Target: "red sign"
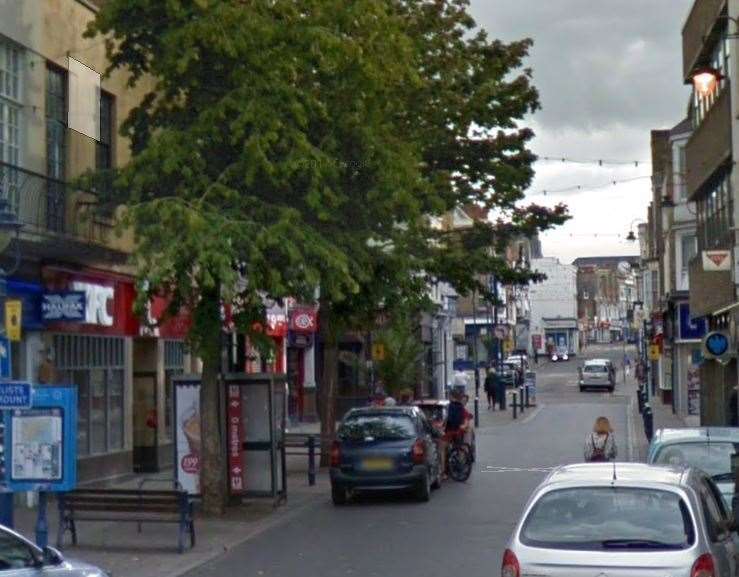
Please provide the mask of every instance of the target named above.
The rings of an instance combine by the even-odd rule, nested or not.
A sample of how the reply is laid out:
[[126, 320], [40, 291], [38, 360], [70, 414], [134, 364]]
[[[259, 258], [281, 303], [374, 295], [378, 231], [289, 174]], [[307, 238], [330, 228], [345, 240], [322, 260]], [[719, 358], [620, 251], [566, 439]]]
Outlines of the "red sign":
[[229, 483], [230, 489], [232, 494], [238, 494], [244, 491], [243, 474], [242, 442], [243, 436], [241, 391], [239, 386], [229, 386], [228, 401], [228, 451]]
[[290, 310], [289, 327], [290, 331], [300, 334], [314, 334], [317, 330], [317, 315], [315, 309], [308, 307], [301, 307]]
[[147, 324], [152, 326], [151, 329], [143, 324], [140, 328], [140, 334], [144, 336], [156, 336], [168, 339], [184, 339], [188, 336], [192, 323], [192, 319], [186, 310], [181, 310], [174, 316], [168, 315], [169, 299], [161, 296], [154, 296], [151, 300], [147, 314]]
[[198, 453], [190, 453], [182, 457], [181, 463], [181, 467], [184, 472], [190, 474], [198, 474], [200, 470], [199, 457]]
[[533, 335], [532, 338], [532, 343], [534, 350], [540, 350], [542, 347], [542, 335]]

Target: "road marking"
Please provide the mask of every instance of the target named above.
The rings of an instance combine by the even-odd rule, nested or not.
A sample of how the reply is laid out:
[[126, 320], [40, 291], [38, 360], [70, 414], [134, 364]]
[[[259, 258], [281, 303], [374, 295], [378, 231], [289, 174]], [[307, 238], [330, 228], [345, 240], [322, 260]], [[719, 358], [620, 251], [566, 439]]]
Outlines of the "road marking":
[[516, 472], [550, 472], [557, 467], [531, 467], [527, 468], [515, 467], [491, 466], [487, 466], [480, 472], [487, 473], [493, 473]]

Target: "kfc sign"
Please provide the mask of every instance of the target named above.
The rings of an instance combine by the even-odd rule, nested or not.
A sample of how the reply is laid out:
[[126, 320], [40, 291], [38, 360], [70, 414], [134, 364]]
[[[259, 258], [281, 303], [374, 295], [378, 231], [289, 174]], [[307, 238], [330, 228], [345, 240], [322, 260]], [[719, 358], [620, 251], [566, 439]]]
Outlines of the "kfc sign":
[[72, 283], [73, 291], [85, 294], [86, 309], [85, 312], [85, 321], [87, 324], [111, 327], [114, 325], [114, 317], [111, 311], [112, 305], [108, 305], [114, 300], [115, 294], [115, 290], [113, 286], [106, 286], [85, 282], [76, 281]]
[[289, 327], [292, 332], [300, 334], [314, 334], [317, 330], [317, 315], [315, 309], [304, 307], [296, 308], [290, 311]]

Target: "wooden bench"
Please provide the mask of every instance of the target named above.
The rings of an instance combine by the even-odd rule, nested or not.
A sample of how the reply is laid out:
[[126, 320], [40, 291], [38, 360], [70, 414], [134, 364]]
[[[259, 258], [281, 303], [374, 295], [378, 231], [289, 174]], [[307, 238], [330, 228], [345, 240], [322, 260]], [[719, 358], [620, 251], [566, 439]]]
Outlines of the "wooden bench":
[[61, 549], [63, 545], [65, 532], [70, 531], [73, 545], [77, 545], [77, 536], [76, 523], [80, 521], [103, 522], [136, 522], [141, 533], [143, 523], [170, 523], [179, 525], [178, 544], [178, 551], [183, 554], [185, 539], [189, 532], [190, 547], [195, 547], [195, 533], [192, 502], [186, 491], [174, 490], [81, 489], [59, 495], [59, 528], [56, 545]]

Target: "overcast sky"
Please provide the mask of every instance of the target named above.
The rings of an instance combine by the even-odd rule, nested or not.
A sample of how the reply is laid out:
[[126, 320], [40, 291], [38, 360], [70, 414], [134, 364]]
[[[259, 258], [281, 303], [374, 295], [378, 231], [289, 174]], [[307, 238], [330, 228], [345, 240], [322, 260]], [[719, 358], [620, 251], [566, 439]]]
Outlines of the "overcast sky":
[[[530, 200], [545, 204], [566, 201], [574, 218], [564, 226], [542, 237], [544, 256], [555, 256], [567, 263], [580, 256], [637, 254], [638, 246], [625, 240], [631, 221], [644, 218], [651, 194], [649, 177], [651, 166], [649, 142], [651, 129], [673, 127], [685, 116], [690, 92], [681, 80], [681, 30], [694, 0], [471, 0], [472, 12], [479, 24], [493, 36], [508, 41], [530, 36], [535, 42], [529, 63], [534, 72], [534, 81], [541, 94], [542, 109], [529, 122], [538, 135], [532, 146], [538, 155], [590, 160], [640, 161], [639, 165], [607, 166], [541, 161], [537, 164], [537, 177], [531, 189]], [[636, 179], [629, 183], [593, 190], [585, 188], [628, 179]], [[584, 190], [542, 195], [543, 190], [559, 190], [582, 185]]]

